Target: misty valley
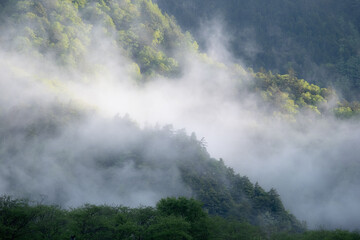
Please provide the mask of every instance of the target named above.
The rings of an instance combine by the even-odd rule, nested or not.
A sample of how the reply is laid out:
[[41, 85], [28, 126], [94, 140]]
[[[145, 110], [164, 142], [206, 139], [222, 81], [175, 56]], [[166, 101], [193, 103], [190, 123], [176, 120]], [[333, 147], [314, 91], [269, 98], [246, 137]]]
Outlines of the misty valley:
[[360, 4], [353, 0], [338, 1], [326, 0], [315, 2], [294, 0], [252, 1], [185, 0], [180, 2], [167, 0], [2, 0], [0, 7], [0, 239], [102, 239], [260, 239], [277, 240], [338, 239], [360, 240], [360, 158], [360, 50]]

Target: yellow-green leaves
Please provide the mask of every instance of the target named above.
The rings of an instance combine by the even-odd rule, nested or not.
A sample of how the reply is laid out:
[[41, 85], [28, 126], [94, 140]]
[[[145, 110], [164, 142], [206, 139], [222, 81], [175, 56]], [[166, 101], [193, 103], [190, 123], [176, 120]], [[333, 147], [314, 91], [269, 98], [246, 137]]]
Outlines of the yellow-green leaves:
[[298, 79], [291, 73], [283, 75], [277, 74], [275, 75], [270, 72], [263, 71], [255, 74], [255, 88], [261, 90], [261, 97], [267, 102], [272, 104], [277, 115], [289, 115], [294, 116], [301, 111], [309, 111], [318, 114], [322, 114], [318, 107], [326, 104], [330, 98], [334, 96], [334, 92], [325, 88], [321, 88], [302, 79]]

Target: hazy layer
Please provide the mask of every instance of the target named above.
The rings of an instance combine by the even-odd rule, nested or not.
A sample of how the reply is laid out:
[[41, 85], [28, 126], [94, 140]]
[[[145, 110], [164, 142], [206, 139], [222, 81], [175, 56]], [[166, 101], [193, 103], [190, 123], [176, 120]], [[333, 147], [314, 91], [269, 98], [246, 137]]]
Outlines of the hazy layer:
[[[360, 123], [336, 120], [331, 117], [300, 116], [296, 124], [280, 120], [261, 112], [258, 107], [262, 102], [256, 96], [243, 90], [250, 79], [246, 77], [238, 82], [233, 80], [226, 68], [209, 65], [192, 53], [188, 54], [182, 77], [176, 79], [156, 78], [145, 84], [137, 84], [125, 66], [131, 61], [122, 56], [104, 39], [98, 49], [92, 49], [88, 56], [90, 62], [100, 65], [102, 69], [93, 75], [80, 71], [66, 73], [52, 61], [51, 57], [39, 58], [29, 58], [19, 53], [2, 51], [0, 69], [0, 86], [1, 146], [0, 193], [36, 197], [46, 194], [48, 202], [62, 203], [68, 206], [76, 206], [86, 202], [97, 203], [120, 203], [132, 206], [153, 204], [162, 197], [183, 192], [191, 195], [181, 181], [178, 170], [165, 162], [160, 162], [164, 167], [138, 169], [131, 162], [125, 165], [101, 168], [96, 164], [103, 154], [116, 154], [122, 150], [135, 147], [142, 143], [142, 136], [137, 129], [121, 124], [115, 124], [110, 121], [117, 113], [121, 116], [127, 114], [142, 127], [171, 124], [177, 129], [186, 128], [187, 132], [195, 132], [200, 138], [205, 137], [210, 154], [215, 157], [222, 157], [229, 166], [269, 189], [273, 187], [278, 190], [286, 207], [300, 219], [307, 221], [310, 226], [357, 228], [360, 221], [360, 209], [357, 202], [360, 197], [360, 149], [356, 146], [360, 141]], [[40, 135], [29, 143], [25, 128], [43, 118], [43, 110], [60, 103], [69, 105], [79, 103], [93, 110], [93, 115], [73, 124], [67, 123], [52, 137]], [[208, 54], [216, 59], [229, 64], [234, 61], [221, 43], [225, 41], [220, 27], [204, 31], [209, 34]], [[173, 158], [165, 140], [149, 145], [149, 157], [154, 151], [165, 159]], [[54, 118], [61, 116], [54, 113]]]

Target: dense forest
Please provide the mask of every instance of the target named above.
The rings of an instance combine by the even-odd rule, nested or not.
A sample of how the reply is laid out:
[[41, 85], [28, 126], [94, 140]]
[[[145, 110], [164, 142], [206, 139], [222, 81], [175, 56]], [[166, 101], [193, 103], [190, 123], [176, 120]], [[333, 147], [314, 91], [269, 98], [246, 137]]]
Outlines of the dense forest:
[[[275, 153], [278, 142], [271, 143], [260, 133], [275, 134], [266, 127], [271, 124], [295, 128], [291, 133], [313, 133], [313, 126], [322, 125], [333, 129], [332, 124], [338, 124], [340, 130], [353, 126], [355, 136], [360, 112], [358, 80], [358, 34], [356, 12], [357, 3], [351, 0], [351, 14], [343, 7], [337, 12], [335, 2], [323, 9], [308, 0], [299, 7], [297, 1], [276, 1], [272, 4], [255, 1], [230, 1], [225, 4], [218, 1], [209, 1], [207, 5], [200, 1], [183, 2], [157, 1], [158, 5], [149, 0], [8, 0], [0, 2], [0, 64], [0, 165], [0, 201], [0, 234], [6, 239], [62, 239], [75, 235], [78, 239], [359, 239], [359, 234], [341, 230], [328, 231], [324, 230], [307, 231], [306, 223], [289, 212], [274, 186], [265, 188], [227, 165], [226, 159], [212, 157], [208, 151], [207, 140], [183, 129], [172, 127], [173, 122], [164, 116], [174, 114], [174, 118], [199, 118], [203, 126], [239, 111], [237, 118], [225, 123], [240, 122], [250, 119], [244, 128], [254, 130], [243, 138], [275, 149], [268, 152], [258, 146], [262, 158]], [[242, 57], [250, 68], [228, 61], [222, 62], [205, 53], [204, 40], [199, 36], [200, 20], [224, 13], [230, 31], [235, 27], [240, 40], [248, 37], [243, 35], [244, 28], [256, 22], [256, 40], [263, 50], [251, 57], [236, 41], [231, 43], [232, 50], [237, 57]], [[359, 164], [354, 159], [357, 153], [349, 155], [331, 174], [335, 194], [339, 188], [347, 194], [347, 185], [357, 187]], [[314, 152], [315, 156], [325, 158], [320, 143], [326, 137], [322, 136], [293, 149], [305, 148], [313, 143], [317, 148], [304, 153], [305, 158]], [[349, 139], [341, 135], [345, 150], [349, 152], [355, 149], [356, 136]], [[153, 116], [144, 120], [131, 110], [140, 107], [141, 114]], [[233, 154], [232, 158], [239, 162], [246, 161], [246, 155]], [[303, 15], [303, 8], [322, 9], [320, 13], [310, 11]], [[107, 116], [102, 109], [109, 106], [115, 109]], [[161, 112], [156, 108], [164, 102], [170, 102]], [[212, 111], [202, 116], [201, 106]], [[332, 31], [325, 24], [340, 28]], [[164, 92], [170, 92], [166, 99], [161, 99]], [[354, 230], [356, 223], [345, 223]], [[229, 111], [215, 111], [230, 106]], [[310, 42], [303, 36], [314, 36]], [[151, 122], [147, 125], [147, 119], [161, 119]], [[345, 34], [352, 37], [337, 39]], [[320, 195], [320, 199], [328, 198], [326, 194]], [[312, 32], [329, 34], [311, 35]], [[226, 13], [234, 8], [237, 12]], [[283, 22], [284, 17], [292, 20]]]
[[248, 239], [271, 239], [275, 240], [290, 239], [344, 239], [355, 240], [360, 238], [358, 233], [340, 230], [334, 231], [321, 230], [295, 234], [286, 233], [269, 236], [260, 228], [234, 219], [226, 219], [209, 215], [201, 207], [201, 203], [193, 199], [179, 198], [170, 198], [162, 199], [153, 207], [130, 208], [122, 206], [111, 206], [103, 205], [99, 206], [87, 204], [77, 208], [66, 210], [54, 205], [49, 206], [37, 203], [32, 203], [26, 200], [17, 200], [6, 196], [0, 198], [0, 232], [3, 240], [18, 239], [65, 239], [69, 238], [103, 240], [112, 239], [152, 239], [156, 240], [175, 239], [184, 240], [195, 239], [235, 239], [239, 240]]

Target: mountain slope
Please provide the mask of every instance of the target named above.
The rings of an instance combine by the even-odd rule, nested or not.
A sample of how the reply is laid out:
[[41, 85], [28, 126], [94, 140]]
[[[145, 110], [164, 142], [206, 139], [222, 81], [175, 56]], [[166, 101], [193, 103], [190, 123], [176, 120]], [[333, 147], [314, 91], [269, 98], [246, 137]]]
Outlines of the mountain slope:
[[171, 51], [184, 47], [190, 49], [194, 43], [190, 35], [182, 33], [180, 29], [171, 18], [162, 14], [157, 6], [148, 1], [30, 1], [11, 1], [2, 5], [2, 17], [7, 19], [2, 26], [8, 35], [3, 35], [1, 40], [5, 46], [10, 44], [10, 49], [25, 52], [35, 51], [41, 56], [54, 55], [58, 63], [68, 66], [81, 67], [91, 62], [88, 53], [95, 48], [101, 48], [104, 40], [115, 41], [108, 43], [118, 48], [119, 53], [126, 55], [134, 60], [140, 67], [141, 73], [147, 75], [154, 73], [159, 73], [163, 75], [173, 74], [178, 71], [178, 62], [171, 56], [175, 55]]
[[340, 2], [331, 0], [315, 1], [299, 1], [279, 0], [268, 2], [258, 0], [254, 1], [230, 1], [224, 2], [216, 0], [205, 1], [201, 0], [191, 1], [176, 1], [158, 0], [157, 2], [161, 8], [169, 14], [174, 15], [178, 22], [184, 29], [189, 30], [200, 40], [202, 33], [202, 23], [209, 21], [209, 24], [214, 24], [213, 18], [218, 19], [224, 24], [225, 34], [229, 34], [229, 49], [235, 56], [244, 60], [248, 66], [252, 67], [258, 71], [262, 67], [277, 73], [285, 73], [292, 67], [299, 76], [323, 87], [332, 86], [339, 90], [344, 98], [348, 100], [359, 100], [360, 93], [359, 66], [360, 31], [359, 17], [360, 5], [358, 1], [350, 0]]
[[[177, 78], [184, 75], [190, 52], [206, 64], [219, 69], [224, 68], [224, 64], [216, 62], [204, 55], [197, 52], [197, 44], [189, 33], [183, 33], [175, 21], [167, 15], [162, 13], [158, 7], [150, 1], [57, 1], [50, 2], [44, 1], [11, 1], [2, 5], [2, 17], [6, 19], [1, 26], [5, 34], [1, 36], [0, 41], [8, 50], [27, 54], [31, 58], [47, 61], [49, 57], [63, 67], [65, 72], [78, 71], [91, 75], [97, 74], [109, 64], [108, 59], [112, 58], [117, 59], [121, 56], [125, 56], [131, 60], [122, 61], [123, 66], [131, 77], [140, 83], [160, 75], [171, 78]], [[277, 91], [270, 90], [275, 98], [284, 99], [279, 101], [273, 101], [265, 96], [261, 91], [267, 91], [269, 86], [273, 84], [278, 85], [271, 76], [266, 81], [267, 88], [261, 87], [255, 83], [254, 89], [264, 98], [265, 102], [269, 101], [275, 103], [275, 113], [284, 112], [283, 102], [294, 101], [294, 110], [285, 110], [285, 114], [296, 115], [301, 109], [312, 110], [317, 113], [324, 112], [318, 110], [319, 104], [323, 105], [336, 98], [334, 91], [323, 88], [321, 100], [300, 100], [292, 94], [294, 85]], [[225, 66], [226, 71], [230, 73], [235, 82], [250, 77], [263, 81], [263, 75], [248, 73], [240, 66]], [[349, 116], [356, 115], [359, 111], [355, 104], [343, 104], [339, 106], [343, 111], [334, 110], [341, 116]], [[105, 51], [108, 55], [110, 50], [111, 56], [100, 57]], [[333, 108], [334, 103], [326, 108]]]
[[[95, 204], [121, 203], [135, 207], [141, 204], [154, 205], [159, 199], [169, 196], [192, 196], [202, 201], [206, 210], [212, 214], [236, 219], [260, 226], [268, 232], [279, 231], [301, 231], [305, 228], [295, 217], [287, 212], [275, 190], [267, 191], [226, 167], [223, 161], [211, 158], [206, 149], [206, 142], [164, 125], [176, 122], [178, 128], [195, 119], [199, 121], [199, 129], [216, 132], [216, 140], [227, 150], [227, 144], [237, 149], [229, 154], [236, 162], [245, 162], [258, 156], [265, 161], [275, 154], [287, 158], [287, 164], [278, 164], [277, 168], [291, 164], [294, 156], [281, 155], [283, 142], [269, 135], [280, 136], [267, 126], [283, 125], [274, 131], [291, 133], [285, 137], [295, 153], [312, 145], [320, 149], [309, 149], [307, 157], [325, 156], [322, 143], [325, 137], [317, 136], [307, 141], [313, 125], [324, 123], [324, 132], [335, 125], [350, 132], [344, 123], [328, 124], [325, 118], [335, 112], [340, 117], [349, 117], [359, 111], [359, 106], [343, 104], [337, 108], [337, 97], [333, 90], [319, 87], [297, 78], [292, 71], [282, 75], [263, 70], [257, 73], [232, 63], [221, 63], [198, 51], [197, 44], [189, 33], [183, 33], [173, 18], [165, 14], [151, 1], [80, 0], [24, 1], [2, 1], [0, 29], [6, 34], [0, 36], [1, 56], [1, 74], [0, 89], [4, 89], [0, 95], [0, 161], [3, 167], [0, 171], [0, 192], [13, 195], [38, 199], [71, 207], [88, 202]], [[357, 186], [357, 162], [348, 158], [349, 165], [334, 164], [336, 171], [333, 187], [352, 186]], [[253, 149], [244, 148], [240, 153], [236, 150], [246, 146], [245, 141], [254, 141], [260, 151], [251, 157]], [[130, 110], [140, 126], [123, 116]], [[347, 147], [358, 139], [351, 135], [343, 144]], [[230, 138], [220, 131], [232, 126]], [[290, 141], [300, 132], [300, 145]], [[351, 180], [341, 178], [343, 173], [349, 173]], [[332, 146], [338, 143], [335, 137], [334, 142], [324, 143]], [[320, 199], [326, 199], [329, 193], [325, 192]], [[307, 119], [297, 125], [297, 119]], [[322, 192], [328, 189], [317, 185]], [[301, 130], [292, 132], [293, 126]], [[335, 129], [331, 133], [342, 132]]]

